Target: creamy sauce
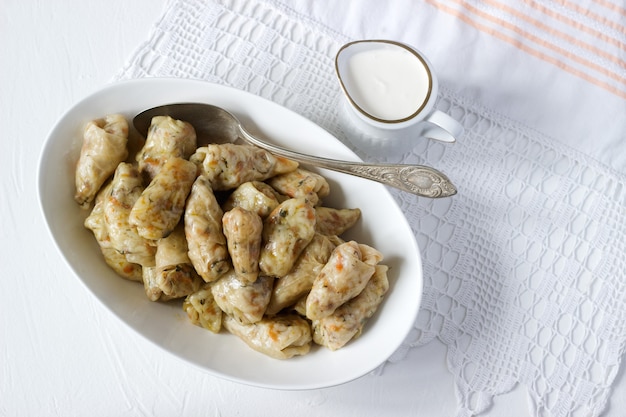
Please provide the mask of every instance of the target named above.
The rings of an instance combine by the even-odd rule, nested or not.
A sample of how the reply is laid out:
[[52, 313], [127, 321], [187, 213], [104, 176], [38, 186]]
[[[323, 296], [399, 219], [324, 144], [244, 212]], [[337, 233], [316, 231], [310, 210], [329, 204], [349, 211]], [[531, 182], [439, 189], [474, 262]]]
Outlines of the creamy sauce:
[[400, 46], [386, 47], [357, 52], [349, 58], [347, 63], [344, 84], [351, 98], [363, 111], [376, 118], [386, 120], [397, 120], [407, 118], [417, 111], [427, 99], [430, 87], [429, 76], [428, 72], [421, 60], [413, 54]]

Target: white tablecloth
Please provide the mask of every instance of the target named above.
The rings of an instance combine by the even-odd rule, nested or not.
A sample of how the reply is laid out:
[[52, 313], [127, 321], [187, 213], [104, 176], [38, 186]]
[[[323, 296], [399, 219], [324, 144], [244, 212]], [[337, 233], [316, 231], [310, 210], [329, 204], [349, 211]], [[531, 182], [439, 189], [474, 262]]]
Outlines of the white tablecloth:
[[[626, 408], [626, 382], [622, 362], [626, 340], [625, 208], [626, 136], [625, 7], [617, 1], [528, 1], [523, 2], [443, 0], [377, 2], [184, 1], [150, 2], [41, 3], [8, 2], [0, 28], [2, 43], [0, 106], [6, 132], [2, 159], [1, 246], [6, 271], [0, 294], [0, 415], [170, 415], [174, 414], [245, 415], [445, 415], [596, 415], [620, 416]], [[314, 120], [358, 151], [358, 137], [344, 117], [331, 61], [341, 43], [359, 38], [389, 38], [411, 43], [427, 54], [437, 70], [442, 88], [438, 105], [463, 123], [467, 133], [454, 145], [420, 141], [412, 152], [387, 159], [431, 164], [447, 172], [459, 189], [459, 195], [447, 200], [424, 200], [396, 194], [415, 232], [424, 259], [425, 287], [423, 306], [413, 332], [399, 351], [376, 373], [339, 387], [307, 392], [267, 391], [216, 379], [173, 358], [131, 332], [87, 293], [59, 258], [47, 235], [37, 206], [35, 174], [37, 158], [48, 130], [67, 107], [78, 99], [117, 78], [163, 75], [204, 79], [234, 86], [269, 98]]]

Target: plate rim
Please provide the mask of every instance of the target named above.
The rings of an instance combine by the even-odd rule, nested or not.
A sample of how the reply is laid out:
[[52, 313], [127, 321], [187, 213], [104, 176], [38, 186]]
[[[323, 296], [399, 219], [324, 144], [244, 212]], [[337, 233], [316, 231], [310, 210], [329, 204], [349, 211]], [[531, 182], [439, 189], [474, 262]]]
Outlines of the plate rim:
[[[200, 89], [217, 90], [263, 103], [288, 113], [299, 122], [316, 127], [328, 135], [328, 139], [334, 141], [346, 157], [351, 156], [356, 162], [361, 160], [357, 155], [331, 133], [304, 116], [282, 105], [255, 94], [229, 86], [198, 80], [174, 78], [151, 77], [116, 81], [108, 84], [88, 94], [67, 109], [57, 120], [48, 133], [39, 155], [36, 174], [38, 201], [48, 232], [60, 256], [76, 278], [99, 303], [126, 326], [163, 352], [171, 355], [213, 376], [250, 386], [290, 391], [318, 389], [340, 385], [357, 379], [369, 373], [387, 361], [400, 344], [383, 355], [385, 359], [375, 362], [353, 374], [342, 377], [330, 378], [324, 382], [318, 381], [310, 383], [289, 384], [251, 381], [200, 364], [160, 344], [138, 329], [109, 305], [105, 301], [100, 295], [93, 290], [67, 258], [51, 227], [49, 216], [43, 200], [45, 180], [44, 173], [45, 163], [44, 159], [53, 145], [53, 135], [73, 113], [86, 103], [101, 96], [105, 96], [112, 91], [130, 86], [150, 87], [158, 84], [198, 86]], [[379, 185], [402, 215], [403, 227], [410, 229], [411, 241], [416, 257], [415, 261], [419, 270], [419, 277], [414, 277], [417, 281], [417, 299], [408, 313], [412, 318], [410, 326], [404, 326], [401, 334], [404, 341], [413, 328], [420, 308], [423, 295], [423, 269], [421, 253], [414, 234], [406, 217], [393, 196], [386, 187]]]

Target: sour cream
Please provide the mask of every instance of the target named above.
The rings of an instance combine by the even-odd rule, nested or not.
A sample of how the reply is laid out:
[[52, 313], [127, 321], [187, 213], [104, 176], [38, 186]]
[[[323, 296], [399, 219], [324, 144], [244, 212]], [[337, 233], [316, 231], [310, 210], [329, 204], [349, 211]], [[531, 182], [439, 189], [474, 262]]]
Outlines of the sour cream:
[[357, 107], [371, 117], [385, 121], [395, 121], [409, 118], [421, 110], [430, 97], [432, 83], [428, 69], [422, 60], [415, 54], [400, 45], [390, 44], [377, 44], [368, 49], [361, 49], [353, 53], [348, 54], [345, 63], [345, 73], [341, 74], [342, 81], [346, 92]]

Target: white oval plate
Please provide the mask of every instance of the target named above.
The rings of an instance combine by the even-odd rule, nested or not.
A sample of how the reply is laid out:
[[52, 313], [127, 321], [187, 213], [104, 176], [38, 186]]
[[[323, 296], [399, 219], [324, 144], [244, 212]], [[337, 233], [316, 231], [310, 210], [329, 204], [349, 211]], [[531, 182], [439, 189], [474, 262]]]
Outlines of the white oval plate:
[[190, 323], [179, 302], [155, 303], [147, 300], [142, 285], [119, 278], [104, 262], [94, 236], [82, 226], [87, 213], [74, 202], [74, 169], [80, 150], [83, 126], [88, 121], [112, 113], [122, 113], [131, 121], [136, 114], [150, 107], [175, 102], [205, 102], [223, 107], [237, 115], [246, 126], [277, 144], [302, 152], [355, 161], [359, 158], [321, 127], [287, 109], [267, 100], [233, 88], [192, 80], [147, 78], [112, 84], [78, 102], [64, 114], [50, 132], [40, 157], [38, 177], [41, 209], [55, 244], [68, 265], [92, 293], [113, 313], [138, 333], [168, 352], [219, 377], [255, 386], [289, 390], [322, 388], [345, 383], [368, 373], [380, 365], [398, 348], [412, 328], [419, 308], [422, 292], [421, 257], [411, 229], [402, 212], [384, 186], [362, 179], [325, 170], [318, 171], [328, 179], [331, 186], [331, 195], [323, 201], [325, 205], [341, 208], [359, 207], [362, 211], [362, 220], [345, 236], [378, 249], [386, 256], [383, 262], [389, 266], [390, 290], [378, 311], [367, 324], [361, 336], [336, 352], [315, 346], [308, 355], [283, 361], [270, 358], [252, 350], [235, 336], [226, 333], [214, 334]]

